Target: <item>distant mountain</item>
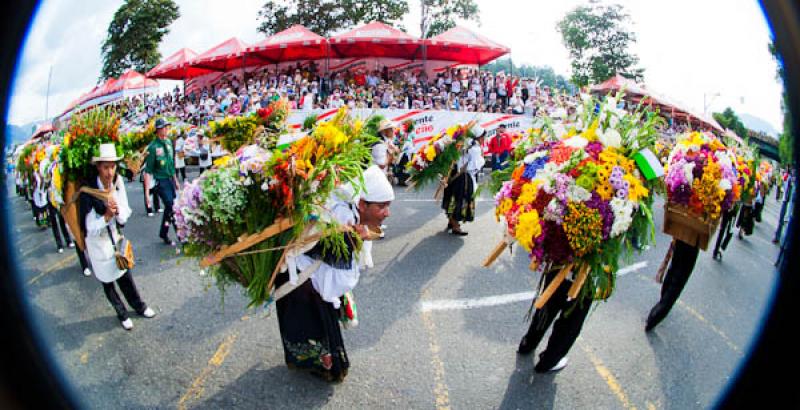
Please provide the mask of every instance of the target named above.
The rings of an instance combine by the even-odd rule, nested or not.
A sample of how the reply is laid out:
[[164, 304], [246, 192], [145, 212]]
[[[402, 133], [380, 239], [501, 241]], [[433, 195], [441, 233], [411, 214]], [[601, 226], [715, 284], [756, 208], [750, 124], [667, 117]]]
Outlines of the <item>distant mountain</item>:
[[780, 132], [773, 127], [770, 123], [763, 119], [749, 114], [743, 113], [738, 115], [741, 120], [747, 128], [755, 131], [759, 131], [763, 132], [776, 139], [778, 139]]
[[29, 123], [21, 126], [17, 125], [9, 124], [6, 125], [6, 145], [18, 144], [23, 142], [30, 138], [37, 123]]

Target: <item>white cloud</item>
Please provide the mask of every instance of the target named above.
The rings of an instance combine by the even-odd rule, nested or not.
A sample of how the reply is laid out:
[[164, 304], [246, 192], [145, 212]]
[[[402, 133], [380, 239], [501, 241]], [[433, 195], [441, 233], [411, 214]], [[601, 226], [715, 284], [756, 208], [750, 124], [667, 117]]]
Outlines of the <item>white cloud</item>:
[[[775, 64], [767, 51], [770, 33], [757, 2], [749, 0], [724, 0], [702, 1], [676, 0], [665, 2], [618, 0], [631, 15], [638, 42], [633, 50], [640, 56], [648, 86], [688, 105], [700, 113], [703, 109], [703, 95], [720, 94], [707, 98], [710, 111], [720, 111], [727, 106], [763, 118], [780, 130], [782, 122], [780, 103], [781, 86], [774, 78]], [[108, 24], [121, 1], [92, 0], [80, 3], [81, 7], [68, 0], [47, 0], [42, 6], [29, 36], [14, 91], [9, 119], [15, 124], [43, 118], [48, 69], [53, 64], [53, 80], [51, 86], [50, 113], [60, 112], [73, 99], [92, 87], [96, 81], [101, 67], [100, 49]], [[468, 21], [465, 25], [512, 49], [512, 57], [515, 62], [551, 66], [559, 73], [569, 75], [569, 58], [555, 24], [571, 9], [585, 2], [576, 0], [557, 1], [478, 0], [482, 17], [480, 25]], [[166, 56], [183, 47], [188, 47], [200, 53], [234, 35], [249, 44], [264, 37], [257, 30], [257, 13], [264, 0], [228, 1], [208, 0], [178, 1], [181, 17], [175, 21], [160, 47], [161, 55]], [[404, 20], [405, 27], [413, 35], [419, 35], [419, 0], [410, 0], [410, 14]], [[162, 89], [171, 88], [173, 83], [165, 83]]]

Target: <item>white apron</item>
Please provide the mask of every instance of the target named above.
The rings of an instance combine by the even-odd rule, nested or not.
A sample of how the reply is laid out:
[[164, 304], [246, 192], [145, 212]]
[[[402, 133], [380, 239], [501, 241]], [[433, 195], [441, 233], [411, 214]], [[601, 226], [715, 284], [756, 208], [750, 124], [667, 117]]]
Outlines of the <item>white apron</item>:
[[[119, 240], [120, 236], [116, 226], [118, 222], [124, 226], [132, 212], [128, 204], [127, 196], [122, 178], [117, 177], [116, 185], [117, 189], [113, 191], [113, 196], [118, 205], [119, 214], [106, 222], [104, 217], [91, 210], [86, 216], [86, 233], [85, 242], [87, 255], [96, 278], [104, 283], [110, 283], [120, 278], [127, 271], [118, 269], [116, 264], [114, 246], [111, 241], [107, 227], [110, 227], [115, 243]], [[105, 189], [98, 177], [98, 188]]]

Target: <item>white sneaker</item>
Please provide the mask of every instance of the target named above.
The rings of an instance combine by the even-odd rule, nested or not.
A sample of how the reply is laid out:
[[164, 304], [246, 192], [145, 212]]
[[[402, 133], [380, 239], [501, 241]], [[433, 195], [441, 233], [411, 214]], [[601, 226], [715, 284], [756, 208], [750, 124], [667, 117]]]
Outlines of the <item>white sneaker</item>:
[[126, 330], [131, 330], [133, 326], [133, 323], [130, 318], [128, 318], [121, 322], [122, 327]]
[[149, 307], [145, 309], [145, 311], [141, 314], [146, 318], [151, 318], [155, 316], [156, 316], [156, 312]]
[[75, 246], [76, 246], [74, 242], [70, 242], [68, 245], [69, 248], [75, 248]]
[[564, 357], [554, 366], [550, 369], [549, 368], [548, 372], [554, 372], [559, 371], [563, 369], [567, 366], [568, 362], [568, 361], [567, 357]]
[[64, 250], [63, 248], [59, 248], [58, 251], [59, 254], [63, 254]]
[[89, 275], [90, 277], [92, 273], [90, 269], [89, 268], [85, 268], [83, 271], [83, 274], [88, 277]]
[[159, 213], [163, 213], [164, 211], [163, 207], [162, 209], [161, 207], [158, 211]]
[[147, 213], [148, 218], [149, 217], [152, 217], [154, 214], [151, 212]]

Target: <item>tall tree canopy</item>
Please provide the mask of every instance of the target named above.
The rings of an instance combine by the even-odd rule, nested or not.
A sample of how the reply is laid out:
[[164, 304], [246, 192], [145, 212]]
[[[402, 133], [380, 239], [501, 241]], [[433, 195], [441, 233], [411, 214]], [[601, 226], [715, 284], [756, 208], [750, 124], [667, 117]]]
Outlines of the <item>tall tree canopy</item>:
[[749, 130], [740, 119], [736, 113], [729, 106], [721, 113], [713, 113], [712, 116], [723, 128], [729, 129], [736, 133], [740, 138], [747, 138], [749, 135]]
[[374, 21], [379, 21], [403, 29], [399, 25], [401, 19], [409, 11], [407, 0], [372, 0], [368, 1], [348, 0], [270, 0], [264, 4], [258, 14], [258, 19], [261, 23], [257, 30], [267, 35], [271, 35], [297, 24], [302, 25], [322, 36], [328, 36], [339, 30]]
[[788, 110], [788, 96], [785, 85], [785, 72], [782, 59], [775, 45], [774, 40], [768, 44], [768, 49], [777, 63], [776, 77], [784, 87], [782, 95], [782, 103], [781, 105], [783, 117], [783, 129], [779, 137], [779, 153], [782, 165], [789, 165], [794, 162], [794, 158], [793, 154], [795, 142], [792, 132], [791, 114]]
[[126, 0], [124, 4], [116, 11], [107, 31], [107, 36], [102, 46], [103, 64], [101, 78], [117, 77], [127, 70], [131, 68], [144, 73], [157, 65], [161, 58], [158, 47], [162, 39], [169, 31], [169, 25], [180, 16], [178, 5], [172, 0]]
[[638, 57], [628, 50], [636, 40], [634, 33], [628, 30], [626, 26], [631, 18], [619, 4], [604, 5], [595, 0], [586, 5], [580, 6], [569, 12], [557, 25], [559, 31], [572, 59], [572, 82], [579, 86], [584, 86], [590, 83], [599, 83], [617, 74], [640, 81], [643, 76], [644, 69], [635, 67], [639, 61]]
[[420, 0], [421, 8], [421, 13], [420, 30], [422, 38], [429, 38], [435, 36], [444, 32], [456, 25], [455, 20], [457, 18], [479, 22], [479, 8], [474, 0]]

